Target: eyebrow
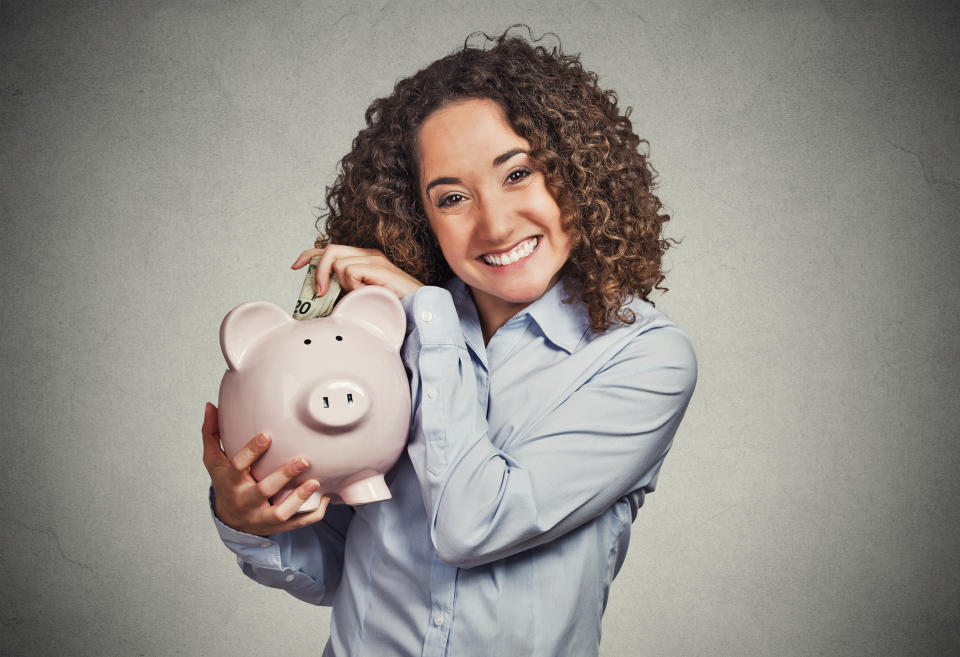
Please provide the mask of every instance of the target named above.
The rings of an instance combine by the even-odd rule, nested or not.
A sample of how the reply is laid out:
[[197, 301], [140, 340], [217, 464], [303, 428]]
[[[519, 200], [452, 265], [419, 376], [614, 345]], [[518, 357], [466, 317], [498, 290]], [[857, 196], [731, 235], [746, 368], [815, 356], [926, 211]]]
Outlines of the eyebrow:
[[496, 157], [493, 161], [493, 166], [495, 167], [499, 166], [514, 156], [521, 153], [526, 154], [530, 152], [523, 149], [516, 148], [506, 152]]
[[[528, 150], [517, 148], [506, 152], [495, 157], [493, 161], [493, 166], [498, 167], [513, 157], [518, 154], [529, 154]], [[426, 187], [424, 193], [427, 194], [432, 187], [443, 184], [457, 184], [462, 182], [459, 178], [451, 177], [440, 177], [431, 181]]]

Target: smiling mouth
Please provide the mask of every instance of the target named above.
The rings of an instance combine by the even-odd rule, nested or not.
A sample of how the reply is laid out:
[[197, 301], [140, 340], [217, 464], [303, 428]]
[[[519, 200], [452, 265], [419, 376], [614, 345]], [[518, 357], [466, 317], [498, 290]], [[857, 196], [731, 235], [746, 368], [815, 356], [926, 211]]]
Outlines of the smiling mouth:
[[528, 256], [534, 252], [539, 244], [540, 236], [534, 236], [521, 242], [507, 252], [483, 255], [479, 259], [488, 265], [496, 267], [506, 266], [514, 263]]

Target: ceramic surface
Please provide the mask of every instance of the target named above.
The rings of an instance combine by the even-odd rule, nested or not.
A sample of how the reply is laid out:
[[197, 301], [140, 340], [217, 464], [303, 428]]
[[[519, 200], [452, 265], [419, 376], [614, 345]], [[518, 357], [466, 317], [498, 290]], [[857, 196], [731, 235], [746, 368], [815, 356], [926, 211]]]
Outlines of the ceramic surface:
[[310, 477], [320, 481], [320, 490], [300, 508], [302, 512], [316, 507], [322, 493], [352, 505], [388, 499], [390, 494], [383, 476], [397, 460], [407, 440], [411, 408], [409, 383], [398, 351], [405, 335], [405, 313], [396, 297], [380, 287], [366, 286], [346, 294], [328, 317], [297, 321], [279, 307], [267, 302], [252, 302], [240, 305], [225, 316], [220, 331], [221, 346], [228, 368], [222, 380], [219, 397], [219, 424], [223, 448], [230, 458], [261, 431], [271, 435], [272, 444], [251, 469], [258, 480], [294, 457], [306, 456], [311, 466], [273, 499], [277, 502]]

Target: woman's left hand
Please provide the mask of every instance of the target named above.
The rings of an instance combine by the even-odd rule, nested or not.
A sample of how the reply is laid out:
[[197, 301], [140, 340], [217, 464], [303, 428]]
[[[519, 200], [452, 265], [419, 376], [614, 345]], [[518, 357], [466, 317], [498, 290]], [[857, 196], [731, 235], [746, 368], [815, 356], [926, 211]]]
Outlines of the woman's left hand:
[[342, 288], [348, 291], [367, 285], [379, 285], [391, 291], [400, 299], [422, 287], [422, 283], [397, 267], [378, 249], [365, 249], [335, 244], [331, 244], [324, 248], [307, 249], [300, 254], [290, 267], [297, 270], [311, 261], [315, 256], [322, 255], [316, 270], [316, 294], [321, 295], [327, 292], [331, 270], [336, 273], [337, 279]]

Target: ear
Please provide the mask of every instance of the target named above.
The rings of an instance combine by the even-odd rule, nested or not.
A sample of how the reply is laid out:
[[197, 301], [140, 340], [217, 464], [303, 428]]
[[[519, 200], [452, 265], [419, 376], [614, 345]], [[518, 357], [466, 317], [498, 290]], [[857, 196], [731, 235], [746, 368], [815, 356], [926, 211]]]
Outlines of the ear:
[[344, 296], [336, 305], [331, 315], [344, 320], [360, 323], [366, 330], [382, 338], [395, 350], [399, 350], [406, 333], [406, 316], [401, 304], [394, 294], [382, 287], [372, 285], [355, 289]]
[[279, 307], [269, 302], [259, 301], [242, 304], [231, 311], [225, 316], [220, 329], [220, 341], [222, 352], [230, 370], [235, 371], [241, 368], [244, 357], [254, 345], [270, 332], [295, 320]]

